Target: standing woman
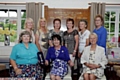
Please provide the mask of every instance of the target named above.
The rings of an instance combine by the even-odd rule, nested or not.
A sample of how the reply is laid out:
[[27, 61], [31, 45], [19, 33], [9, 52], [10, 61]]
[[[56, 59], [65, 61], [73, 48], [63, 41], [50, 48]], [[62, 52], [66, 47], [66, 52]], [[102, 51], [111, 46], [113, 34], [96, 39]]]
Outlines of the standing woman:
[[78, 49], [79, 38], [78, 31], [74, 29], [74, 20], [70, 18], [68, 18], [66, 22], [67, 29], [68, 30], [64, 32], [63, 37], [63, 41], [64, 39], [63, 45], [67, 47], [70, 54], [70, 57], [73, 62], [74, 62], [75, 56]]
[[[75, 57], [76, 56], [76, 53], [78, 49], [78, 43], [79, 43], [79, 35], [78, 35], [78, 31], [74, 29], [74, 20], [70, 18], [68, 18], [66, 22], [66, 26], [67, 26], [67, 31], [64, 32], [64, 34], [63, 34], [63, 45], [66, 46], [69, 52], [70, 58], [72, 62], [74, 63]], [[73, 71], [74, 70], [74, 67], [71, 68], [72, 70], [69, 69], [70, 71]], [[69, 72], [72, 73], [71, 76], [72, 78], [73, 72]], [[70, 68], [70, 67], [69, 68]]]
[[97, 44], [102, 47], [105, 48], [105, 52], [106, 50], [106, 45], [107, 35], [107, 31], [104, 27], [103, 24], [104, 26], [104, 20], [102, 16], [100, 15], [96, 15], [95, 20], [94, 18], [96, 28], [92, 31], [97, 34], [98, 38]]
[[[43, 53], [45, 59], [49, 45], [48, 40], [48, 31], [47, 27], [46, 20], [45, 18], [39, 18], [37, 26], [37, 30], [35, 35], [35, 39], [37, 47], [38, 47], [39, 51]], [[44, 71], [43, 80], [45, 79], [46, 73], [46, 67], [44, 67]]]
[[32, 18], [27, 18], [24, 25], [24, 30], [21, 31], [29, 31], [32, 37], [31, 40], [34, 44], [35, 42], [35, 36], [33, 31], [34, 27], [34, 23]]
[[36, 34], [35, 37], [36, 44], [40, 52], [42, 52], [44, 56], [45, 59], [47, 52], [47, 50], [49, 45], [48, 44], [48, 30], [46, 26], [46, 22], [45, 18], [40, 18], [38, 21]]
[[86, 45], [87, 47], [89, 44], [89, 38], [90, 32], [91, 31], [87, 30], [87, 21], [83, 19], [82, 18], [79, 22], [78, 27], [79, 25], [78, 29], [79, 27], [79, 50], [78, 57], [81, 57], [83, 51]]
[[31, 35], [28, 31], [24, 31], [20, 34], [19, 39], [19, 43], [15, 45], [12, 49], [12, 51], [10, 57], [10, 64], [11, 64], [13, 68], [10, 73], [11, 78], [12, 77], [23, 78], [28, 77], [35, 78], [35, 80], [44, 80], [42, 79], [43, 77], [43, 69], [39, 66], [38, 62], [37, 53], [39, 51], [36, 45], [30, 41], [31, 39]]
[[50, 30], [49, 33], [49, 44], [52, 48], [53, 44], [51, 38], [53, 35], [57, 34], [61, 36], [62, 42], [63, 44], [63, 31], [60, 30], [61, 26], [61, 20], [59, 18], [55, 18], [53, 21], [54, 29]]

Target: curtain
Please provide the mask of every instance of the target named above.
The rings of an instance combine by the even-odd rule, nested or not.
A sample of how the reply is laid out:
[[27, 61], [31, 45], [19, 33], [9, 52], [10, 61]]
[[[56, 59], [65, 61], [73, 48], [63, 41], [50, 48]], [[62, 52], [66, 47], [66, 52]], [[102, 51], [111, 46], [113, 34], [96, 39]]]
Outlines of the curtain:
[[30, 2], [28, 3], [26, 3], [26, 18], [30, 18], [29, 17], [33, 19], [34, 23], [34, 31], [35, 33], [37, 29], [37, 25], [38, 19], [42, 17], [42, 7], [43, 3], [39, 2], [40, 3]]
[[91, 33], [95, 28], [94, 21], [95, 16], [98, 14], [102, 15], [103, 19], [104, 18], [105, 12], [105, 3], [100, 3], [92, 2], [91, 5], [91, 11], [90, 16], [91, 14], [90, 21], [90, 29]]

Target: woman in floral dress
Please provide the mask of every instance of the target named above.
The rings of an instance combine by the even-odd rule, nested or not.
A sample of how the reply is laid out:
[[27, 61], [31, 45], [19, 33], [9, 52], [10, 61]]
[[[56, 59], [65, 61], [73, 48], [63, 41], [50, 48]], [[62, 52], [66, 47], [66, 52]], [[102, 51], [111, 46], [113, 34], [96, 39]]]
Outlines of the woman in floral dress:
[[[105, 66], [107, 63], [108, 62], [106, 56], [105, 57], [105, 52], [104, 48], [99, 46], [96, 44], [97, 40], [97, 34], [93, 33], [89, 35], [91, 36], [89, 37], [91, 45], [86, 47], [85, 48], [81, 57], [81, 62], [83, 65], [83, 72], [81, 76], [82, 77], [84, 78], [84, 80], [93, 80], [100, 79], [104, 76], [104, 72]], [[83, 79], [79, 79], [79, 80], [83, 80]]]
[[47, 54], [45, 64], [48, 65], [51, 60], [52, 62], [52, 67], [50, 72], [50, 76], [51, 80], [62, 80], [67, 73], [68, 71], [68, 63], [71, 67], [72, 66], [74, 65], [70, 59], [68, 51], [66, 47], [65, 46], [61, 46], [61, 41], [62, 43], [60, 35], [56, 35], [58, 34], [52, 36], [53, 45], [55, 46], [49, 48]]

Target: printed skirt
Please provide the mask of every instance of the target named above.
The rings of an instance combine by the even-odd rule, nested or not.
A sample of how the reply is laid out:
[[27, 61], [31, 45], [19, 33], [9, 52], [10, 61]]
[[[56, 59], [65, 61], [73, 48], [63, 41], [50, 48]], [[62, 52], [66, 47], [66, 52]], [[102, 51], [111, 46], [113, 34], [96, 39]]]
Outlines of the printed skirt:
[[35, 78], [35, 80], [43, 80], [43, 70], [40, 66], [39, 64], [34, 64], [36, 65], [32, 64], [29, 64], [25, 65], [17, 65], [19, 69], [20, 69], [22, 70], [22, 74], [16, 75], [16, 74], [13, 68], [11, 69], [10, 70], [10, 76], [12, 77], [23, 78], [27, 78], [25, 77], [30, 78]]
[[55, 59], [53, 62], [53, 64], [52, 68], [50, 72], [51, 75], [60, 76], [62, 80], [64, 77], [68, 72], [68, 66], [67, 62], [64, 61], [59, 59]]

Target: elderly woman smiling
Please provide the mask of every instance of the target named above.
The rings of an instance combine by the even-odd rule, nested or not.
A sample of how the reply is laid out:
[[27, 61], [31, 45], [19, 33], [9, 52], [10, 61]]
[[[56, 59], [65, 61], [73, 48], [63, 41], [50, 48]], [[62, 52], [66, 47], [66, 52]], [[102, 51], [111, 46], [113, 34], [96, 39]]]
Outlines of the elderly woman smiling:
[[11, 77], [15, 77], [19, 78], [28, 77], [37, 78], [34, 80], [44, 80], [42, 79], [43, 75], [42, 77], [42, 72], [43, 72], [41, 67], [37, 64], [38, 62], [37, 56], [37, 52], [39, 51], [35, 44], [30, 41], [31, 40], [31, 36], [30, 32], [26, 31], [24, 31], [20, 34], [19, 39], [19, 43], [14, 46], [11, 53], [10, 58], [10, 62], [13, 67], [13, 69], [10, 74]]
[[102, 78], [104, 76], [104, 72], [105, 66], [107, 63], [108, 62], [105, 55], [105, 51], [103, 47], [101, 47], [96, 44], [97, 40], [97, 35], [94, 33], [92, 33], [92, 35], [91, 33], [89, 37], [91, 45], [86, 47], [85, 48], [83, 53], [81, 57], [81, 62], [83, 65], [83, 74], [80, 76], [83, 76], [84, 80], [94, 80]]

